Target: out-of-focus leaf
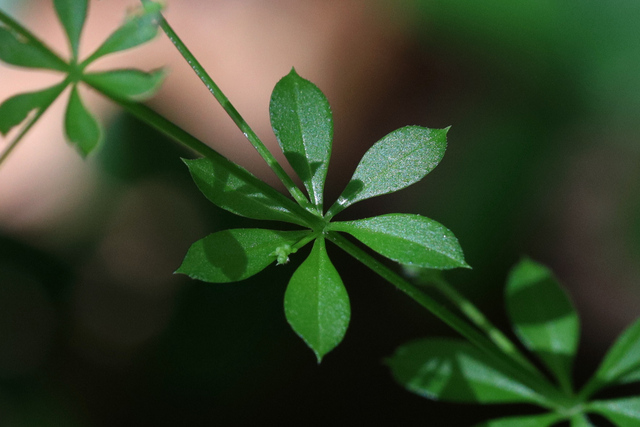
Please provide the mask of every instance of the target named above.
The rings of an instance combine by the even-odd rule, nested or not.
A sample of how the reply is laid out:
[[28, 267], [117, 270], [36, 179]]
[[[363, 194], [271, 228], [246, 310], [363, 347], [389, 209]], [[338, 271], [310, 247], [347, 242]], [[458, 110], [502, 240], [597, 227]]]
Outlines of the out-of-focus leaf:
[[0, 26], [0, 60], [12, 65], [33, 68], [41, 68], [62, 71], [66, 71], [68, 67], [64, 61], [51, 52], [36, 45], [21, 35], [5, 27]]
[[302, 78], [292, 69], [290, 73], [277, 83], [272, 94], [270, 105], [271, 124], [281, 148], [292, 167], [303, 182], [310, 196], [312, 202], [321, 209], [323, 201], [323, 191], [330, 157], [333, 134], [333, 127], [332, 116], [329, 104], [323, 93], [311, 82]]
[[528, 349], [537, 354], [540, 358], [562, 384], [571, 384], [572, 364], [577, 349], [579, 338], [579, 318], [569, 298], [549, 269], [529, 259], [524, 259], [513, 268], [508, 279], [506, 289], [506, 306], [515, 332]]
[[554, 414], [542, 414], [538, 415], [518, 416], [491, 420], [481, 424], [476, 425], [476, 427], [549, 427], [561, 420], [561, 416]]
[[38, 91], [18, 94], [7, 99], [0, 106], [0, 133], [5, 135], [14, 127], [23, 122], [31, 111], [42, 108], [50, 104], [65, 88], [65, 84], [62, 83], [55, 86]]
[[64, 28], [69, 40], [74, 59], [78, 57], [78, 51], [80, 36], [87, 14], [88, 4], [88, 0], [54, 0], [54, 4], [56, 12]]
[[610, 349], [604, 359], [601, 365], [594, 376], [595, 379], [601, 386], [607, 384], [619, 384], [640, 381], [640, 319], [638, 319], [622, 333]]
[[285, 294], [285, 314], [288, 321], [294, 330], [307, 344], [315, 353], [319, 363], [325, 354], [329, 352], [339, 344], [345, 335], [350, 319], [350, 305], [347, 292], [337, 271], [327, 256], [324, 238], [317, 238], [309, 256], [294, 273], [290, 281]]
[[157, 35], [158, 29], [158, 21], [160, 17], [161, 5], [153, 2], [145, 2], [143, 8], [128, 18], [126, 22], [113, 33], [85, 62], [91, 62], [102, 56], [131, 48], [140, 45], [149, 41]]
[[459, 267], [467, 267], [461, 247], [452, 232], [434, 220], [419, 215], [407, 214], [389, 214], [365, 219], [341, 222], [334, 222], [329, 224], [329, 229], [349, 233], [379, 253], [391, 259], [404, 264], [437, 269], [447, 269]]
[[194, 243], [190, 248], [182, 264], [176, 272], [188, 275], [192, 278], [208, 282], [219, 283], [239, 281], [247, 278], [261, 271], [277, 259], [280, 248], [289, 248], [311, 232], [309, 230], [295, 231], [281, 231], [262, 229], [232, 229], [214, 233]]
[[640, 426], [640, 397], [636, 397], [622, 398], [618, 399], [593, 401], [588, 403], [586, 409], [587, 411], [601, 414], [617, 425], [622, 427], [631, 426]]
[[65, 130], [68, 140], [77, 147], [83, 157], [87, 155], [98, 146], [102, 137], [102, 132], [99, 124], [95, 118], [85, 107], [79, 95], [77, 87], [74, 85], [71, 92], [65, 116]]
[[460, 340], [445, 338], [430, 338], [420, 340], [401, 346], [387, 362], [395, 379], [407, 389], [426, 398], [454, 402], [477, 403], [537, 403], [544, 402], [545, 398], [504, 372], [501, 365], [470, 344]]
[[297, 205], [292, 201], [242, 168], [228, 164], [221, 165], [218, 159], [203, 158], [194, 160], [184, 160], [196, 184], [202, 193], [214, 204], [235, 214], [250, 218], [281, 221], [293, 223], [303, 226], [307, 226], [296, 213]]
[[134, 69], [119, 69], [104, 72], [92, 73], [87, 73], [83, 75], [83, 80], [90, 85], [99, 90], [104, 91], [119, 97], [135, 100], [142, 100], [151, 96], [158, 90], [164, 79], [165, 75], [164, 70], [156, 70], [149, 73]]
[[590, 421], [585, 414], [574, 414], [570, 419], [570, 427], [595, 427]]
[[416, 126], [407, 126], [394, 131], [384, 137], [370, 148], [364, 155], [356, 169], [353, 176], [340, 197], [328, 212], [329, 216], [334, 215], [353, 203], [366, 199], [400, 190], [420, 180], [438, 165], [445, 152], [446, 146], [446, 134], [448, 129], [432, 129]]

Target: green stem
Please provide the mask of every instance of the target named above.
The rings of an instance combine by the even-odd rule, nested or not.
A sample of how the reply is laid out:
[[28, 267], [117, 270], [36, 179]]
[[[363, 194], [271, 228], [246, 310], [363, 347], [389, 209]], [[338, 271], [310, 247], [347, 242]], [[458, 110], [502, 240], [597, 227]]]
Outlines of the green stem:
[[482, 312], [470, 301], [461, 294], [442, 277], [434, 277], [427, 280], [430, 284], [448, 299], [474, 324], [503, 352], [525, 368], [535, 372], [536, 369], [522, 353], [517, 348], [514, 343], [486, 318]]
[[58, 90], [52, 93], [50, 100], [36, 110], [36, 114], [27, 122], [19, 133], [0, 154], [0, 164], [1, 166], [4, 162], [26, 134], [41, 117], [67, 86], [68, 82], [66, 80], [58, 85]]
[[554, 387], [536, 371], [532, 371], [528, 369], [523, 369], [521, 365], [498, 349], [493, 342], [488, 339], [472, 326], [457, 315], [424, 293], [386, 266], [336, 232], [328, 232], [327, 238], [362, 263], [410, 297], [452, 328], [470, 342], [495, 360], [499, 362], [509, 373], [513, 377], [525, 384], [537, 393], [540, 398], [539, 404], [550, 409], [556, 409], [570, 407], [574, 404], [572, 399], [560, 392]]
[[40, 50], [44, 53], [52, 58], [59, 63], [57, 70], [60, 71], [66, 71], [68, 68], [68, 64], [50, 48], [23, 26], [1, 10], [0, 11], [0, 21], [25, 38], [32, 45]]
[[91, 86], [96, 90], [116, 103], [139, 119], [190, 149], [216, 163], [216, 166], [227, 170], [259, 188], [270, 197], [274, 198], [284, 207], [301, 218], [297, 225], [316, 229], [324, 225], [324, 220], [297, 204], [275, 189], [257, 178], [245, 169], [232, 162], [207, 145], [164, 117], [142, 104], [125, 100], [113, 94], [99, 88]]
[[[209, 75], [204, 68], [186, 46], [161, 14], [160, 22], [160, 26], [165, 33], [176, 48], [203, 83], [234, 122], [251, 144], [274, 172], [284, 185], [295, 200], [302, 206], [308, 209], [314, 210], [314, 206], [309, 201], [304, 194], [295, 184], [276, 159], [263, 143]], [[141, 0], [144, 4], [151, 0]]]

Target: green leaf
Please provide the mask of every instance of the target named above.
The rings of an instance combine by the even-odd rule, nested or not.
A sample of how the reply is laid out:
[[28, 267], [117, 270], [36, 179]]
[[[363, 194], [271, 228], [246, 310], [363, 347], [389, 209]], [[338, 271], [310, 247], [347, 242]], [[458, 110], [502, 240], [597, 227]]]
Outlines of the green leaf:
[[160, 18], [161, 4], [150, 2], [145, 2], [142, 9], [128, 17], [127, 21], [120, 27], [84, 62], [89, 63], [105, 55], [132, 48], [152, 40], [157, 35], [158, 29], [158, 22]]
[[601, 365], [594, 376], [597, 381], [601, 384], [622, 384], [636, 381], [640, 381], [640, 318], [623, 332], [610, 349], [604, 359]]
[[65, 116], [65, 130], [68, 140], [77, 147], [83, 157], [87, 155], [100, 144], [102, 136], [102, 132], [99, 124], [95, 118], [85, 107], [79, 95], [77, 87], [75, 84], [72, 88]]
[[188, 251], [182, 264], [175, 272], [188, 275], [192, 278], [208, 282], [219, 283], [231, 282], [243, 280], [259, 272], [275, 261], [280, 253], [279, 249], [288, 247], [291, 254], [291, 246], [310, 233], [310, 230], [294, 231], [281, 231], [262, 229], [232, 229], [214, 233], [194, 243]]
[[149, 73], [134, 69], [119, 69], [103, 72], [91, 73], [87, 73], [83, 76], [83, 80], [88, 84], [100, 91], [107, 92], [121, 98], [133, 100], [142, 100], [150, 97], [158, 90], [164, 79], [165, 75], [164, 70], [156, 70]]
[[62, 71], [66, 71], [68, 67], [67, 64], [53, 53], [40, 45], [37, 45], [30, 40], [15, 32], [5, 27], [0, 27], [0, 60], [12, 65], [33, 68], [41, 68]]
[[333, 134], [333, 127], [332, 116], [329, 104], [323, 93], [311, 82], [302, 78], [292, 69], [290, 73], [277, 83], [272, 94], [270, 105], [271, 124], [280, 146], [291, 166], [303, 182], [310, 196], [311, 201], [322, 210], [324, 186], [330, 157]]
[[581, 413], [572, 416], [570, 420], [570, 427], [595, 427], [590, 421], [586, 415]]
[[577, 348], [580, 334], [579, 327], [579, 318], [568, 296], [549, 269], [529, 259], [524, 259], [514, 267], [509, 276], [506, 288], [506, 306], [515, 332], [528, 349], [535, 352], [560, 382], [561, 384], [570, 385], [572, 364]]
[[604, 416], [614, 423], [619, 426], [636, 426], [640, 425], [640, 397], [632, 397], [609, 400], [592, 401], [587, 404], [586, 410], [590, 412], [595, 412]]
[[477, 427], [549, 427], [560, 421], [563, 418], [557, 414], [550, 414], [545, 414], [509, 417], [491, 420], [476, 426]]
[[502, 365], [468, 343], [460, 340], [447, 338], [430, 338], [420, 340], [401, 346], [387, 362], [395, 379], [407, 389], [426, 398], [453, 402], [476, 403], [536, 403], [545, 402], [545, 398], [523, 384], [512, 378], [503, 369]]
[[290, 281], [285, 294], [285, 314], [288, 321], [294, 330], [316, 354], [319, 363], [324, 355], [337, 346], [342, 340], [346, 332], [350, 318], [350, 305], [347, 292], [337, 271], [327, 256], [324, 238], [318, 238], [314, 243], [313, 248], [309, 256], [294, 273]]
[[192, 160], [183, 160], [188, 167], [193, 179], [200, 190], [212, 203], [235, 214], [255, 219], [283, 221], [304, 226], [308, 225], [295, 213], [299, 206], [271, 187], [261, 181], [244, 169], [229, 162], [222, 164], [220, 159], [206, 158]]
[[328, 216], [330, 217], [352, 204], [365, 199], [397, 191], [417, 182], [437, 166], [444, 155], [446, 147], [446, 134], [449, 129], [431, 129], [415, 126], [407, 126], [392, 132], [373, 145], [365, 154], [357, 167], [351, 180], [335, 204], [329, 209]]
[[54, 0], [54, 4], [56, 12], [65, 30], [69, 40], [72, 52], [73, 58], [77, 58], [79, 45], [80, 35], [86, 18], [88, 6], [88, 0]]
[[419, 215], [407, 214], [388, 214], [370, 218], [358, 220], [332, 223], [328, 226], [330, 230], [347, 232], [377, 252], [391, 259], [407, 265], [439, 269], [447, 269], [459, 267], [467, 267], [461, 247], [452, 232], [434, 220]]
[[38, 91], [18, 94], [7, 99], [0, 105], [0, 133], [5, 135], [14, 127], [23, 122], [31, 111], [42, 108], [50, 104], [64, 89], [66, 85], [64, 82], [55, 86]]

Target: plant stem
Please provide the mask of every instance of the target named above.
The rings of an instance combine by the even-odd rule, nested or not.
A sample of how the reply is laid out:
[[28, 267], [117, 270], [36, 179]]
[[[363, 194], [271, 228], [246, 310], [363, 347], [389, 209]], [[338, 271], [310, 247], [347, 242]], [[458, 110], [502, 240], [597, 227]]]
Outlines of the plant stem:
[[470, 342], [492, 358], [500, 363], [511, 375], [536, 392], [540, 398], [539, 404], [552, 409], [571, 407], [574, 400], [561, 393], [536, 371], [531, 369], [529, 364], [524, 370], [522, 365], [514, 359], [504, 354], [496, 345], [463, 319], [437, 302], [370, 255], [336, 232], [329, 232], [326, 237], [338, 246], [410, 297], [452, 328]]
[[269, 196], [277, 200], [282, 206], [295, 213], [300, 219], [298, 225], [315, 229], [319, 228], [324, 224], [324, 220], [293, 201], [272, 187], [257, 178], [245, 169], [235, 164], [207, 145], [156, 112], [142, 104], [125, 100], [104, 90], [94, 87], [98, 91], [144, 122], [188, 148], [216, 163], [217, 167], [223, 168], [251, 183]]
[[518, 349], [513, 342], [485, 317], [483, 313], [470, 301], [461, 294], [450, 284], [442, 277], [438, 275], [425, 280], [448, 299], [474, 324], [504, 353], [524, 367], [535, 372], [535, 368], [523, 354]]
[[[203, 83], [234, 122], [251, 144], [265, 161], [284, 185], [295, 200], [302, 206], [315, 211], [315, 207], [311, 204], [302, 191], [298, 188], [290, 177], [248, 124], [216, 84], [203, 67], [178, 36], [163, 16], [160, 14], [160, 26], [165, 33], [176, 48]], [[141, 0], [144, 4], [151, 0]]]

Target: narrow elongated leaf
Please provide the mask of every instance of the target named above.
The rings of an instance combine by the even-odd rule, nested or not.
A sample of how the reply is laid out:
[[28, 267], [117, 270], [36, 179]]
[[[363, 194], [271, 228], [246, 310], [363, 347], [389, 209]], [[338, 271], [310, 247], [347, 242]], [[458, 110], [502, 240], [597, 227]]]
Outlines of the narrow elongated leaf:
[[255, 177], [247, 171], [239, 167], [221, 167], [217, 160], [206, 158], [192, 160], [183, 160], [188, 167], [193, 179], [200, 190], [212, 203], [235, 214], [255, 219], [260, 219], [282, 221], [293, 223], [305, 226], [305, 222], [295, 213], [298, 205]]
[[291, 253], [291, 246], [310, 233], [310, 230], [294, 231], [281, 231], [262, 229], [232, 229], [214, 233], [194, 243], [190, 248], [182, 264], [176, 272], [188, 275], [192, 278], [204, 281], [216, 283], [232, 282], [243, 280], [261, 271], [276, 260], [279, 254], [288, 249]]
[[64, 90], [65, 85], [62, 83], [55, 86], [38, 91], [19, 94], [9, 98], [0, 105], [0, 133], [5, 135], [14, 127], [23, 122], [31, 111], [42, 108], [50, 104]]
[[87, 73], [83, 76], [83, 80], [90, 85], [99, 90], [105, 91], [122, 98], [134, 100], [143, 100], [153, 95], [159, 88], [165, 76], [164, 70], [156, 70], [149, 73], [134, 69], [119, 69], [104, 72], [94, 73]]
[[324, 186], [330, 157], [333, 134], [333, 127], [332, 116], [329, 104], [323, 93], [311, 82], [302, 78], [292, 69], [290, 73], [278, 82], [273, 91], [270, 103], [271, 124], [280, 146], [290, 164], [303, 182], [310, 196], [311, 201], [321, 209], [322, 207]]
[[160, 17], [161, 5], [153, 2], [145, 2], [143, 8], [128, 18], [126, 22], [113, 33], [89, 58], [86, 62], [91, 62], [102, 56], [131, 48], [147, 42], [151, 40], [157, 35], [158, 29], [158, 21]]
[[347, 292], [337, 271], [329, 259], [326, 251], [324, 238], [317, 238], [309, 256], [300, 266], [293, 275], [286, 290], [284, 303], [286, 318], [294, 330], [316, 354], [319, 363], [325, 354], [329, 352], [339, 344], [345, 335], [350, 319], [350, 305]]
[[538, 415], [533, 415], [509, 417], [491, 420], [485, 423], [476, 425], [476, 427], [549, 427], [560, 421], [563, 418], [557, 414], [540, 414]]
[[543, 402], [544, 398], [531, 389], [514, 379], [504, 372], [502, 366], [468, 343], [460, 340], [447, 338], [430, 338], [420, 340], [401, 346], [387, 362], [395, 379], [407, 389], [426, 398], [454, 402], [479, 403], [512, 403], [519, 402], [530, 403]]
[[64, 28], [69, 40], [73, 57], [77, 59], [79, 45], [80, 35], [86, 18], [88, 6], [88, 0], [54, 0], [54, 4], [56, 12]]
[[437, 166], [444, 154], [446, 147], [446, 134], [448, 129], [432, 129], [416, 126], [407, 126], [392, 132], [373, 145], [365, 154], [356, 169], [353, 176], [342, 194], [328, 212], [331, 216], [352, 204], [365, 199], [397, 191], [417, 182]]
[[65, 130], [68, 140], [77, 147], [83, 157], [87, 155], [98, 146], [102, 137], [102, 132], [99, 124], [95, 118], [85, 107], [79, 95], [77, 87], [74, 85], [71, 92], [65, 116]]
[[561, 383], [571, 384], [571, 367], [577, 349], [579, 337], [579, 318], [569, 298], [549, 269], [529, 259], [523, 259], [511, 272], [507, 282], [506, 291], [506, 306], [515, 332], [528, 349], [537, 354]]
[[386, 257], [404, 264], [428, 268], [445, 269], [460, 267], [467, 267], [461, 247], [452, 232], [434, 220], [419, 215], [407, 214], [388, 214], [365, 219], [341, 222], [334, 222], [329, 224], [329, 230], [341, 231], [349, 233], [365, 244]]
[[619, 426], [636, 426], [640, 425], [640, 397], [634, 397], [622, 398], [618, 399], [594, 401], [587, 404], [586, 411], [599, 413], [607, 418], [615, 424]]
[[0, 60], [12, 65], [33, 68], [41, 68], [61, 71], [65, 71], [67, 67], [66, 63], [54, 54], [41, 46], [36, 45], [21, 35], [5, 27], [0, 26]]
[[602, 384], [619, 384], [640, 381], [640, 318], [624, 331], [609, 350], [602, 363], [595, 375], [596, 380]]

